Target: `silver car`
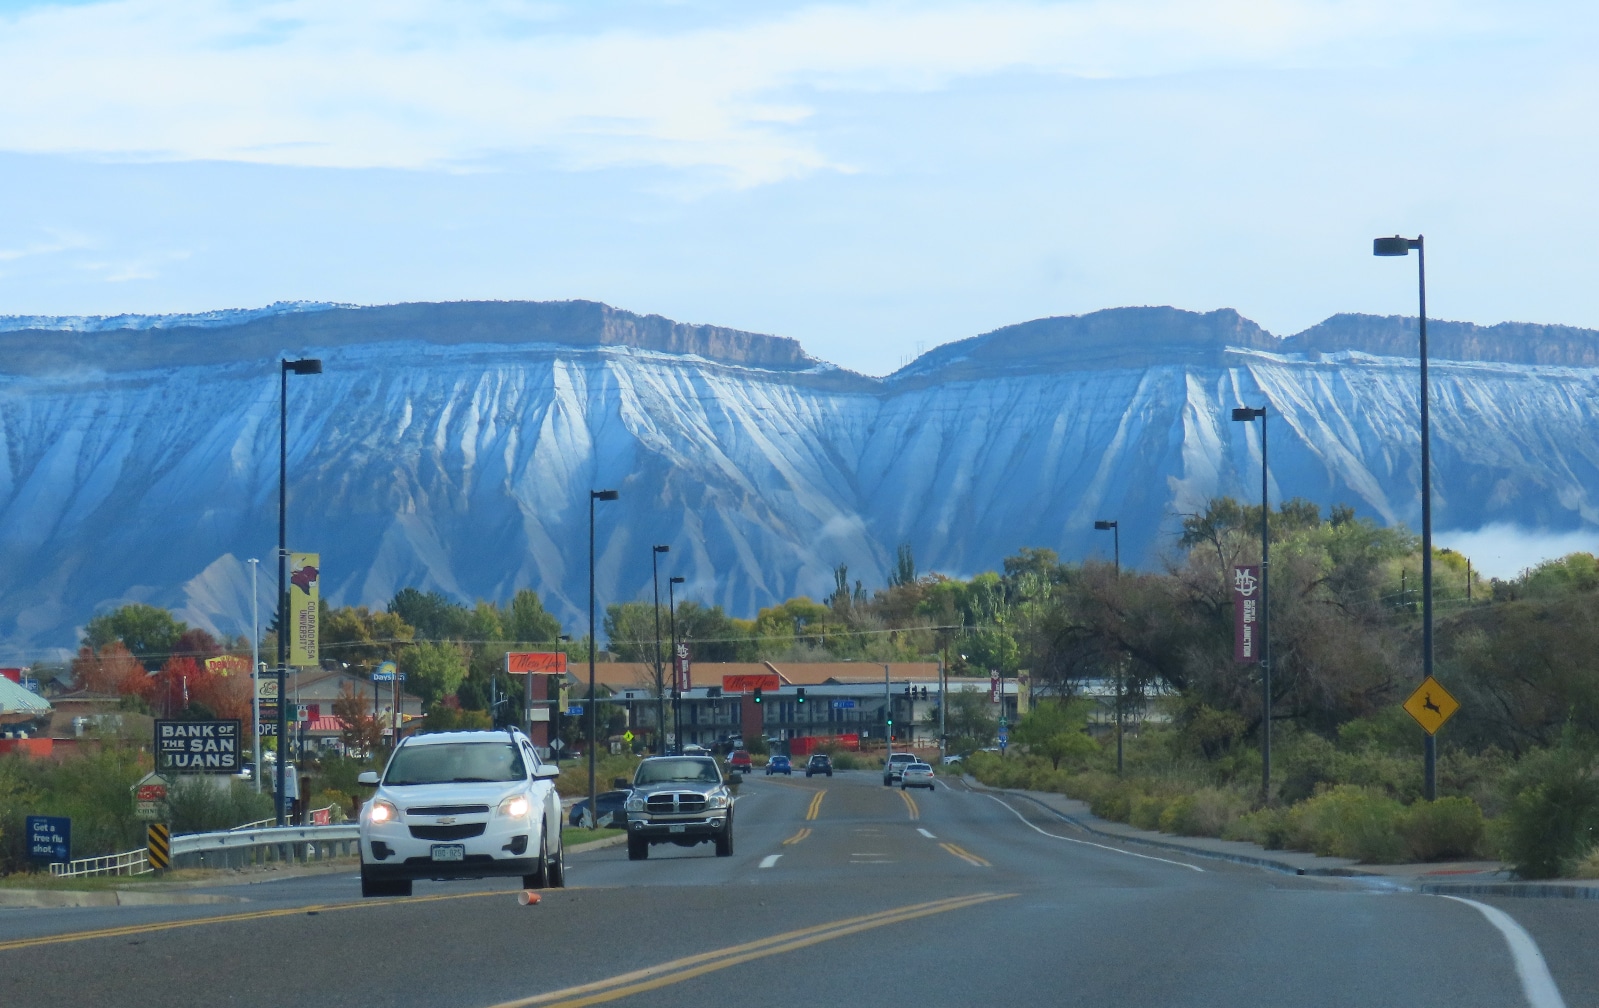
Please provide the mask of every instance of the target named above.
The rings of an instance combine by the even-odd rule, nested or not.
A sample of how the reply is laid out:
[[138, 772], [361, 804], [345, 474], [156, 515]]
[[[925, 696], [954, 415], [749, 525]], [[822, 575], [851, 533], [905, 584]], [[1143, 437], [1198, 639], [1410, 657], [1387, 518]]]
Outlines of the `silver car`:
[[911, 787], [925, 787], [929, 789], [935, 789], [933, 768], [929, 764], [921, 762], [917, 762], [906, 765], [901, 772], [900, 783], [902, 790]]

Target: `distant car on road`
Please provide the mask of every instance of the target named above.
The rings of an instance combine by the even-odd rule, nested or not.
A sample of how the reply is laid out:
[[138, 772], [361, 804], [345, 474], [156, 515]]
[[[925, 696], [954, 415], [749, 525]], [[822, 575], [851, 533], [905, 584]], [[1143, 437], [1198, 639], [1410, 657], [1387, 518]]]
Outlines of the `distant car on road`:
[[900, 783], [902, 790], [912, 787], [925, 787], [929, 789], [935, 789], [933, 768], [928, 764], [920, 762], [914, 762], [906, 765], [901, 772]]
[[[624, 826], [623, 805], [630, 791], [624, 790], [612, 790], [599, 793], [596, 798], [599, 815], [598, 827], [618, 827]], [[586, 797], [572, 805], [569, 815], [569, 826], [576, 827], [590, 825], [588, 810], [588, 801]]]
[[833, 774], [833, 767], [829, 755], [818, 753], [811, 756], [805, 767], [805, 774], [808, 779], [814, 774], [824, 774], [830, 778]]
[[751, 771], [753, 765], [751, 755], [747, 750], [735, 749], [729, 755], [727, 761], [729, 771], [747, 774]]
[[769, 758], [765, 771], [766, 775], [772, 775], [778, 773], [786, 775], [792, 775], [792, 766], [789, 756], [777, 755]]
[[945, 765], [953, 765], [963, 762], [964, 757], [960, 754], [945, 755], [940, 762]]
[[904, 752], [900, 753], [891, 753], [884, 768], [883, 784], [888, 787], [900, 782], [900, 776], [905, 766], [919, 761], [913, 753]]

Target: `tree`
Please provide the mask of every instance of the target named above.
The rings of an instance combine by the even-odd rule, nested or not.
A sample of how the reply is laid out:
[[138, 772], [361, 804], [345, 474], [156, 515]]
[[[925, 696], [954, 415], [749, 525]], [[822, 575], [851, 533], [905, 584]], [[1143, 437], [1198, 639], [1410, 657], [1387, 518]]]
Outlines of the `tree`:
[[545, 609], [537, 593], [529, 589], [521, 589], [515, 594], [502, 618], [505, 631], [510, 640], [531, 643], [549, 643], [557, 641], [562, 630], [559, 620]]
[[144, 666], [134, 657], [120, 640], [112, 640], [97, 651], [86, 646], [81, 648], [71, 667], [74, 682], [77, 689], [109, 695], [137, 697], [148, 700], [155, 690], [154, 681]]
[[388, 605], [387, 611], [399, 617], [406, 623], [415, 628], [417, 638], [436, 641], [463, 638], [468, 616], [466, 609], [437, 592], [423, 593], [414, 588], [407, 587], [398, 592]]
[[157, 665], [175, 650], [178, 639], [188, 629], [187, 625], [175, 619], [168, 610], [140, 603], [134, 603], [91, 619], [85, 629], [83, 645], [97, 651], [113, 641], [120, 641], [132, 655], [148, 666]]
[[365, 698], [357, 694], [348, 682], [341, 686], [340, 695], [333, 703], [333, 715], [341, 721], [340, 737], [347, 755], [364, 754], [369, 756], [376, 753], [382, 745], [384, 725], [382, 717], [373, 713]]
[[466, 676], [467, 662], [459, 646], [450, 642], [424, 641], [403, 652], [398, 666], [406, 676], [406, 686], [421, 698], [425, 705], [442, 697], [453, 695], [461, 686]]
[[994, 738], [997, 731], [997, 716], [986, 692], [971, 690], [958, 690], [950, 693], [948, 697], [948, 709], [945, 720], [946, 730], [950, 737], [949, 748], [958, 751], [969, 751], [987, 744]]
[[[653, 662], [655, 646], [655, 612], [652, 604], [645, 602], [626, 602], [607, 605], [603, 621], [603, 631], [608, 641], [608, 648], [621, 662]], [[665, 659], [665, 636], [668, 628], [664, 613], [661, 623], [663, 661]]]
[[328, 609], [323, 615], [320, 628], [320, 641], [323, 654], [351, 665], [370, 669], [387, 660], [397, 661], [415, 637], [415, 629], [394, 613], [383, 611], [373, 612], [363, 606]]
[[1017, 744], [1026, 746], [1029, 751], [1050, 759], [1053, 768], [1058, 770], [1063, 759], [1084, 758], [1097, 752], [1099, 747], [1085, 732], [1089, 703], [1081, 699], [1068, 701], [1043, 700], [1022, 717], [1013, 734]]

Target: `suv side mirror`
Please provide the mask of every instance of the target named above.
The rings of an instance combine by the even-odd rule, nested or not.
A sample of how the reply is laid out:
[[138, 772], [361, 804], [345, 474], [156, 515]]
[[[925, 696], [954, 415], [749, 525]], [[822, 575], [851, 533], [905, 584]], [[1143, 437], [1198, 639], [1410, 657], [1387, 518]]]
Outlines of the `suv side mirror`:
[[535, 779], [548, 780], [555, 779], [560, 776], [560, 769], [556, 766], [541, 763], [533, 770], [533, 776]]
[[379, 782], [378, 775], [376, 771], [363, 771], [357, 776], [357, 785], [376, 787]]

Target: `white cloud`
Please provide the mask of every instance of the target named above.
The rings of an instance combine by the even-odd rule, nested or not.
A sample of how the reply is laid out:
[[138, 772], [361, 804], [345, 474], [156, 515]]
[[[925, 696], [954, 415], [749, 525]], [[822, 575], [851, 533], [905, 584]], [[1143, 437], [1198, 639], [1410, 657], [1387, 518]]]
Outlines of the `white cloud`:
[[1558, 532], [1530, 529], [1508, 524], [1492, 524], [1472, 531], [1443, 531], [1435, 533], [1434, 542], [1436, 547], [1452, 549], [1471, 559], [1475, 570], [1486, 576], [1509, 580], [1547, 560], [1559, 558], [1574, 552], [1599, 553], [1599, 529]]
[[154, 160], [208, 159], [323, 167], [466, 168], [506, 154], [547, 157], [566, 169], [634, 165], [713, 170], [744, 186], [847, 167], [812, 136], [820, 98], [831, 92], [925, 91], [973, 77], [1020, 72], [1091, 78], [1125, 78], [1217, 69], [1291, 68], [1405, 61], [1423, 47], [1484, 34], [1497, 24], [1467, 0], [1439, 0], [1401, 5], [1365, 0], [1084, 0], [1073, 2], [815, 4], [760, 17], [739, 6], [722, 23], [684, 28], [575, 27], [547, 5], [403, 0], [327, 4], [316, 0], [118, 0], [97, 5], [31, 8], [0, 22], [0, 150]]

